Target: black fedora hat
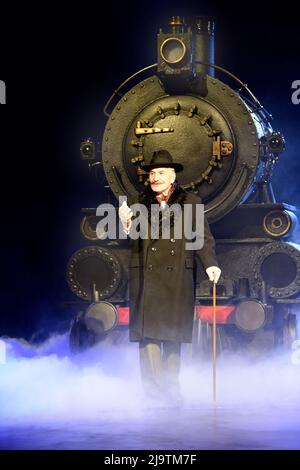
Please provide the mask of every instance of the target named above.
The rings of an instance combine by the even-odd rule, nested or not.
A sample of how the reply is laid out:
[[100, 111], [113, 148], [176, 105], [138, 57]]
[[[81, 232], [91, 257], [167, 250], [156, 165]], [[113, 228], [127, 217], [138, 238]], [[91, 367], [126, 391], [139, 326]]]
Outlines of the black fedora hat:
[[168, 167], [172, 168], [177, 172], [179, 172], [183, 170], [183, 166], [182, 164], [173, 162], [173, 159], [170, 153], [166, 150], [159, 150], [155, 152], [154, 152], [151, 160], [149, 164], [144, 165], [143, 168], [148, 173], [151, 169], [163, 167]]

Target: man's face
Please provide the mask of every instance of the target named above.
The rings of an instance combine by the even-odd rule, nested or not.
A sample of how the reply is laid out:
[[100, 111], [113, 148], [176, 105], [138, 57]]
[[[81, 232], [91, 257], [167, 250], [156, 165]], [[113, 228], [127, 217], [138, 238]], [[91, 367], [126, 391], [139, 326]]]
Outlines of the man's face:
[[165, 168], [161, 167], [163, 168], [156, 168], [151, 170], [149, 174], [149, 180], [151, 188], [154, 192], [158, 193], [158, 194], [167, 192], [171, 186], [171, 185], [175, 180], [175, 172], [173, 168]]

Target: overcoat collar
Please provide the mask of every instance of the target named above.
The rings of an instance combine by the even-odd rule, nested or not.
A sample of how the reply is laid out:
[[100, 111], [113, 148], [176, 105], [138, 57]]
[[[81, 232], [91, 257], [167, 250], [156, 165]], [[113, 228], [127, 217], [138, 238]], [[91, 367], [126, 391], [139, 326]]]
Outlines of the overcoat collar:
[[[148, 210], [151, 209], [151, 205], [154, 204], [159, 204], [156, 198], [156, 193], [151, 190], [152, 189], [147, 187], [139, 196], [139, 203], [144, 204], [147, 208]], [[170, 206], [174, 204], [178, 203], [182, 205], [184, 204], [187, 193], [177, 184], [169, 199], [166, 203]]]
[[[155, 194], [151, 189], [147, 187], [139, 196], [139, 203], [143, 204], [147, 207], [148, 213], [148, 221], [149, 225], [155, 229], [155, 220], [151, 220], [151, 204], [155, 205], [159, 208], [159, 204], [156, 198]], [[187, 193], [177, 184], [169, 199], [166, 204], [170, 207], [174, 204], [180, 204], [183, 208], [183, 205], [186, 199]], [[174, 226], [174, 212], [169, 213], [164, 208], [159, 214], [159, 234], [161, 235], [162, 226], [162, 222], [165, 218], [170, 216], [170, 227]]]

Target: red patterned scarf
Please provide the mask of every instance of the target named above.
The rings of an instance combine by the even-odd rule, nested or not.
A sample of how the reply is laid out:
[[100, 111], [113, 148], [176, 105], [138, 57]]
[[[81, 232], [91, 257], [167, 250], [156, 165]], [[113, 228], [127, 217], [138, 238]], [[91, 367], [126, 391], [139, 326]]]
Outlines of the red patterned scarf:
[[168, 201], [171, 195], [174, 191], [176, 187], [176, 182], [172, 183], [169, 189], [167, 194], [165, 195], [161, 193], [156, 196], [157, 201], [160, 203], [163, 201]]

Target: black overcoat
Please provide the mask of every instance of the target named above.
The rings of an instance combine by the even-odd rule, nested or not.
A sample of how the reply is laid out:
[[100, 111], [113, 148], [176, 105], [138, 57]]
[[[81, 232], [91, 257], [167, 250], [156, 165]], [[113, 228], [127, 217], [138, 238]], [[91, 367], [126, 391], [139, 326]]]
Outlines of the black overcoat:
[[[218, 266], [215, 251], [215, 243], [205, 217], [204, 230], [204, 247], [199, 250], [186, 250], [186, 240], [184, 236], [180, 239], [172, 238], [172, 230], [168, 239], [142, 239], [132, 240], [132, 254], [130, 268], [129, 290], [130, 294], [130, 341], [139, 341], [144, 338], [172, 341], [191, 342], [193, 325], [195, 297], [194, 271], [195, 267], [195, 255], [198, 255], [205, 270], [208, 266]], [[187, 203], [193, 206], [202, 202], [199, 197], [176, 186], [169, 200], [167, 205], [180, 204], [182, 208]], [[149, 190], [139, 197], [139, 202], [145, 204], [149, 209], [151, 204], [158, 204], [153, 192]]]

